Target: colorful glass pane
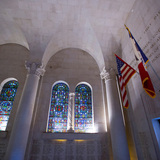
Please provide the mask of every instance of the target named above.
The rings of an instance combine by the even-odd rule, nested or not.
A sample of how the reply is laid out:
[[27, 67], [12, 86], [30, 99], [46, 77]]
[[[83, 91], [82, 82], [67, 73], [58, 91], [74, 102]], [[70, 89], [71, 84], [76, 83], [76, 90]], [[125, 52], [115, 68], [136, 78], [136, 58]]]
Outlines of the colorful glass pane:
[[13, 80], [14, 81], [10, 81], [5, 84], [2, 89], [0, 97], [0, 131], [5, 131], [6, 129], [9, 118], [9, 116], [11, 112], [13, 104], [14, 99], [17, 91], [18, 85], [19, 85], [17, 81]]
[[77, 86], [75, 90], [75, 132], [86, 132], [92, 129], [93, 128], [92, 111], [92, 99], [91, 90], [89, 86], [85, 84], [81, 84]]
[[68, 102], [69, 90], [68, 86], [64, 83], [59, 83], [53, 86], [51, 99], [50, 108], [48, 124], [48, 132], [67, 132], [67, 124], [68, 106]]

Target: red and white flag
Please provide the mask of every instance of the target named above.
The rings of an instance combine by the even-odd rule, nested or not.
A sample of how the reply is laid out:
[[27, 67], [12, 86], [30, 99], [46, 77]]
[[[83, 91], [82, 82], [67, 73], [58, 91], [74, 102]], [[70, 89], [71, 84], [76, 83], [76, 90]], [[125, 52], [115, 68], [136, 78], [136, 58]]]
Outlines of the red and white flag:
[[130, 79], [136, 72], [133, 68], [124, 61], [119, 57], [115, 54], [116, 58], [117, 65], [118, 75], [120, 88], [122, 101], [123, 107], [128, 108], [129, 106], [127, 95], [126, 86]]
[[125, 26], [129, 34], [135, 55], [136, 60], [138, 64], [139, 73], [140, 75], [143, 87], [146, 92], [150, 97], [155, 98], [156, 96], [154, 88], [150, 77], [146, 69], [146, 67], [144, 67], [147, 62], [149, 61], [145, 54], [144, 54], [142, 50], [136, 41], [129, 29]]

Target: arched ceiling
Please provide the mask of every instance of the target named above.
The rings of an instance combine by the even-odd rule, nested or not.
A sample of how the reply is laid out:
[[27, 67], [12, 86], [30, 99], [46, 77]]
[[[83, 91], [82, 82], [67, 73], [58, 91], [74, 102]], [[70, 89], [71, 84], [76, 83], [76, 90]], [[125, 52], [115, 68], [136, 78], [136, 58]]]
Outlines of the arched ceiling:
[[[79, 15], [79, 11], [75, 11], [75, 16], [76, 20], [74, 21], [72, 21], [71, 17], [68, 17], [67, 20], [65, 18], [64, 21], [68, 21], [70, 23], [63, 24], [62, 22], [59, 26], [56, 32], [57, 34], [53, 35], [52, 39], [51, 39], [49, 44], [46, 49], [42, 59], [43, 64], [45, 65], [52, 56], [59, 51], [68, 48], [75, 48], [83, 50], [90, 54], [95, 60], [96, 61], [98, 65], [100, 70], [105, 66], [104, 60], [100, 45], [94, 32], [87, 18], [81, 17]], [[78, 18], [80, 18], [81, 19], [77, 21]]]
[[[65, 48], [76, 48], [81, 49], [87, 52], [94, 57], [98, 65], [100, 70], [105, 66], [111, 66], [113, 63], [113, 53], [119, 49], [121, 37], [124, 30], [124, 24], [131, 9], [135, 0], [132, 1], [128, 0], [118, 0], [114, 1], [98, 0], [48, 0], [44, 1], [40, 0], [30, 0], [26, 1], [22, 0], [0, 0], [0, 36], [0, 43], [7, 43], [11, 41], [21, 44], [30, 49], [30, 60], [43, 61], [44, 65], [48, 62], [49, 58], [57, 52]], [[8, 23], [4, 25], [2, 19], [5, 19], [5, 21], [10, 22], [11, 21], [18, 26], [17, 28], [21, 28], [21, 32], [18, 31], [14, 25]]]
[[13, 21], [12, 20], [0, 17], [0, 45], [11, 43], [13, 43], [21, 45], [27, 48], [28, 50], [29, 48], [29, 47], [26, 39], [24, 35], [18, 25]]

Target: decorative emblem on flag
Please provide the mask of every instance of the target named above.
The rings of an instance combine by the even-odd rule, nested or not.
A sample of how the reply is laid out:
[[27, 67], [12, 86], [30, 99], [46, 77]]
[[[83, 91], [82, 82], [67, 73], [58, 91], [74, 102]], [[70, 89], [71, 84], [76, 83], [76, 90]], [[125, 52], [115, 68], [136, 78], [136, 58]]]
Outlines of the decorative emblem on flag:
[[147, 71], [144, 66], [149, 60], [148, 59], [145, 54], [144, 54], [142, 50], [138, 44], [130, 31], [126, 25], [125, 26], [129, 34], [129, 36], [131, 40], [135, 55], [136, 60], [138, 64], [138, 67], [142, 83], [143, 87], [146, 92], [150, 97], [155, 98], [156, 95], [155, 92], [154, 88], [149, 75]]

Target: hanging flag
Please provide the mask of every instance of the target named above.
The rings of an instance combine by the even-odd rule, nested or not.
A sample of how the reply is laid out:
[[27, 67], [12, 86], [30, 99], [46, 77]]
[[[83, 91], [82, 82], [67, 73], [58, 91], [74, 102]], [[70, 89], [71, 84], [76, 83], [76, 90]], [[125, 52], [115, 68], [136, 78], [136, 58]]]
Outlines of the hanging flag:
[[127, 96], [126, 87], [126, 86], [130, 79], [136, 72], [135, 70], [124, 61], [119, 57], [115, 54], [116, 58], [117, 65], [118, 75], [120, 87], [121, 94], [123, 107], [128, 108], [129, 105]]
[[125, 26], [129, 34], [129, 36], [131, 40], [135, 55], [136, 60], [138, 64], [138, 67], [142, 83], [143, 87], [146, 92], [150, 97], [155, 98], [156, 95], [155, 92], [154, 88], [149, 75], [146, 69], [144, 68], [147, 68], [143, 66], [149, 61], [145, 54], [144, 54], [142, 50], [134, 38], [132, 34], [126, 25]]

